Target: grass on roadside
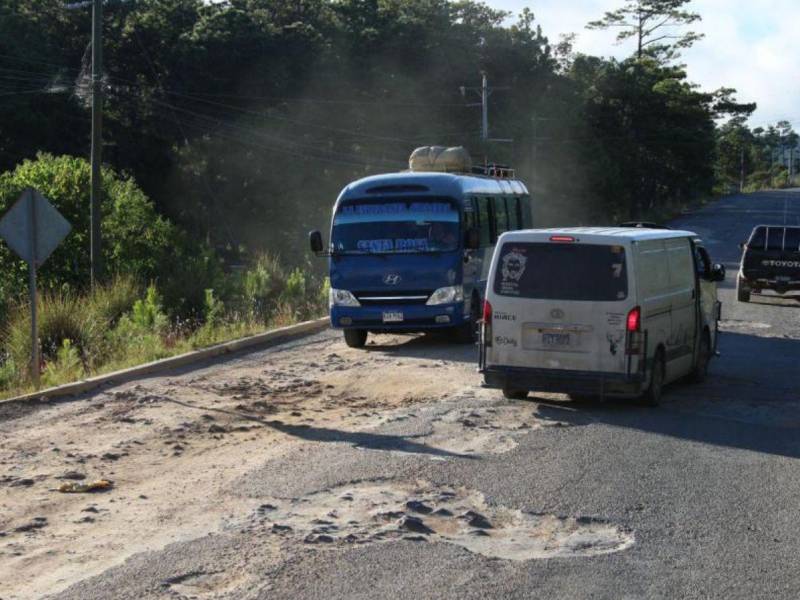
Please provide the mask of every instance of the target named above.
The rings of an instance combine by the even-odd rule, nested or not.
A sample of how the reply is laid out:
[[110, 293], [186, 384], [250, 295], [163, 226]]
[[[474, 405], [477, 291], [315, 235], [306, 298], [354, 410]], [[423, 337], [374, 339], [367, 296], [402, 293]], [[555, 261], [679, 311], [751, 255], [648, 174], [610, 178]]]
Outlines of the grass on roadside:
[[[39, 335], [42, 353], [40, 369], [42, 387], [55, 386], [207, 347], [323, 315], [326, 309], [327, 281], [319, 284], [298, 269], [287, 274], [273, 257], [266, 256], [257, 258], [251, 268], [225, 282], [227, 287], [226, 302], [212, 289], [206, 290], [202, 314], [189, 319], [170, 318], [165, 311], [158, 289], [154, 284], [144, 287], [130, 277], [120, 276], [84, 295], [65, 292], [42, 295], [39, 300]], [[30, 310], [25, 302], [12, 307], [7, 320], [0, 330], [0, 400], [33, 391], [30, 375]]]

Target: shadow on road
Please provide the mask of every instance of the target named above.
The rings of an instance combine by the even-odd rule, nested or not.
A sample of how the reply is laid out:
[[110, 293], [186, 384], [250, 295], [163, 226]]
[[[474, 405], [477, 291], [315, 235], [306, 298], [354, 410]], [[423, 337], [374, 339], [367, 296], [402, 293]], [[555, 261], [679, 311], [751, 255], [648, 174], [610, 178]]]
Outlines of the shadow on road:
[[430, 332], [430, 333], [410, 335], [400, 342], [383, 335], [372, 336], [371, 340], [376, 343], [370, 343], [363, 349], [369, 353], [377, 353], [397, 357], [419, 358], [477, 364], [478, 354], [477, 346], [473, 344], [459, 343], [453, 340], [452, 336], [442, 332]]
[[391, 451], [413, 454], [422, 454], [444, 458], [462, 458], [476, 460], [475, 456], [450, 452], [412, 441], [406, 436], [360, 432], [355, 432], [304, 425], [291, 425], [276, 421], [267, 421], [266, 424], [278, 431], [307, 441], [341, 443], [347, 443], [359, 448], [374, 450]]
[[253, 414], [247, 412], [192, 404], [168, 397], [161, 397], [159, 401], [168, 402], [205, 413], [212, 412], [223, 414], [247, 421], [259, 423], [276, 431], [307, 441], [334, 443], [346, 443], [358, 448], [376, 450], [401, 452], [411, 454], [422, 454], [444, 458], [461, 458], [475, 460], [475, 456], [450, 452], [412, 441], [413, 436], [408, 436], [349, 431], [313, 426], [304, 424], [292, 425], [276, 419], [268, 419], [262, 416]]
[[722, 357], [715, 362], [706, 383], [695, 385], [679, 382], [666, 389], [663, 404], [658, 408], [643, 407], [631, 401], [609, 400], [602, 404], [598, 401], [555, 401], [531, 396], [539, 405], [537, 416], [548, 420], [566, 422], [572, 425], [602, 424], [713, 445], [800, 459], [800, 378], [796, 357], [800, 356], [800, 340], [764, 337], [735, 333], [724, 333], [721, 343]]

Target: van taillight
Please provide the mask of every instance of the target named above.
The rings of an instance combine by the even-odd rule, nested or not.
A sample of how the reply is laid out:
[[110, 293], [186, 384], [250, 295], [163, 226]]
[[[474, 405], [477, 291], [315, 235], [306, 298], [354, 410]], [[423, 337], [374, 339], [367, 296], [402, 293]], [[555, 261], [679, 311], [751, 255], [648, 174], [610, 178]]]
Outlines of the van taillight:
[[576, 240], [573, 236], [559, 235], [554, 235], [549, 238], [551, 242], [568, 243], [575, 242]]
[[488, 300], [484, 300], [483, 306], [482, 325], [482, 336], [483, 342], [486, 347], [492, 346], [492, 306]]
[[641, 331], [641, 309], [637, 306], [629, 311], [626, 322], [626, 328], [628, 332], [637, 332]]

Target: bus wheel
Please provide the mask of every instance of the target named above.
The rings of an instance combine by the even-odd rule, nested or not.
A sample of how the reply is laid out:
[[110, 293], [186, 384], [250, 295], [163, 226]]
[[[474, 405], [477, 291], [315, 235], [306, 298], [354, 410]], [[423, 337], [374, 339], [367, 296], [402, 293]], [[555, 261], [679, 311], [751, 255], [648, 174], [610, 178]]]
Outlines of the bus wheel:
[[362, 348], [365, 346], [367, 338], [367, 331], [362, 329], [344, 329], [344, 335], [345, 341], [348, 347], [355, 348]]
[[481, 309], [481, 301], [474, 295], [471, 304], [469, 321], [456, 329], [456, 337], [459, 342], [467, 344], [475, 344], [479, 339], [479, 322], [481, 317], [480, 313]]

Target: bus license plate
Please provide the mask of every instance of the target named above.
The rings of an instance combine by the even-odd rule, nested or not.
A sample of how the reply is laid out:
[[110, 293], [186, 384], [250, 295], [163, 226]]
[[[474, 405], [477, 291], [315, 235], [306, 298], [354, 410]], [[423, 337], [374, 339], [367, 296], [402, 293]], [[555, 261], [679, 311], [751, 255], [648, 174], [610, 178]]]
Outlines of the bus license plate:
[[542, 342], [544, 346], [551, 347], [562, 347], [570, 345], [570, 334], [556, 333], [542, 333]]
[[386, 323], [401, 322], [404, 320], [404, 316], [402, 312], [383, 312], [383, 322]]

